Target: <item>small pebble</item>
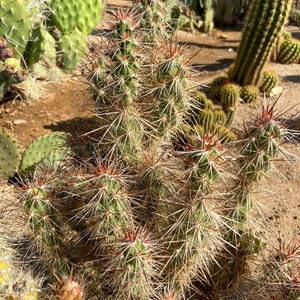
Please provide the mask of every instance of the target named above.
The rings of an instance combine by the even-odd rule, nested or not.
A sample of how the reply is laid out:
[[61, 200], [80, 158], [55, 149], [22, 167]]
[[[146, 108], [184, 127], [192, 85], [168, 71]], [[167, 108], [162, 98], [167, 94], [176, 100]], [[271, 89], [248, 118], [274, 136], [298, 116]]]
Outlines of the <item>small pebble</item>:
[[293, 190], [294, 189], [290, 188], [286, 190], [289, 192], [293, 192]]
[[16, 119], [18, 120], [14, 120], [13, 123], [15, 125], [20, 125], [25, 124], [28, 122], [26, 120], [20, 119]]

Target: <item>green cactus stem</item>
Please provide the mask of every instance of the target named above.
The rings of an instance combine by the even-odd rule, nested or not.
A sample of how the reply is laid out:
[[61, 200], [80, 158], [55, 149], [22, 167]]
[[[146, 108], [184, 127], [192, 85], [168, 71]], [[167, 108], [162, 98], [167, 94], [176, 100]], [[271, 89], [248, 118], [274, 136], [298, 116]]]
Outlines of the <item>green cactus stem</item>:
[[283, 42], [280, 47], [277, 59], [280, 63], [285, 64], [291, 64], [296, 63], [299, 61], [300, 57], [300, 44], [299, 40], [293, 39], [288, 39]]
[[226, 125], [230, 125], [232, 122], [236, 113], [240, 99], [239, 94], [240, 96], [240, 87], [235, 84], [229, 83], [224, 85], [223, 85], [220, 90], [221, 100], [222, 106], [227, 116]]
[[288, 17], [291, 4], [291, 0], [265, 0], [267, 1], [253, 0], [244, 29], [238, 50], [237, 56], [232, 70], [229, 75], [230, 80], [237, 83], [242, 86], [248, 85], [250, 84], [257, 85], [261, 75], [261, 71], [263, 68], [271, 53], [272, 48]]
[[260, 91], [269, 94], [273, 88], [277, 86], [279, 81], [279, 78], [276, 72], [271, 70], [267, 71], [264, 71], [263, 74], [262, 82], [260, 87]]
[[243, 103], [248, 103], [255, 102], [258, 98], [259, 94], [259, 90], [256, 86], [252, 85], [248, 85], [241, 87], [241, 99], [245, 102]]
[[221, 99], [221, 95], [220, 91], [222, 86], [228, 83], [229, 81], [227, 76], [219, 76], [212, 81], [210, 85], [210, 89], [209, 94], [210, 92], [210, 98], [215, 101], [220, 101]]

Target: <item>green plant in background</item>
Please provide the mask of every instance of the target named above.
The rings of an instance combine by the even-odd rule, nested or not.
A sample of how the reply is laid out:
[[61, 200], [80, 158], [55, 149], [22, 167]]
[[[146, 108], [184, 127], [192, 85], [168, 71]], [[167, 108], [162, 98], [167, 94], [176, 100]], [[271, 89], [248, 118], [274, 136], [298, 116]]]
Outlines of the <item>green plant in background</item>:
[[245, 14], [250, 4], [250, 0], [214, 0], [213, 2], [214, 14], [214, 21], [221, 25], [232, 25], [237, 22], [240, 21], [242, 14]]
[[[24, 1], [20, 0], [6, 0], [1, 1], [0, 12], [0, 37], [7, 41], [7, 47], [13, 50], [13, 58], [6, 59], [6, 65], [1, 67], [2, 71], [8, 66], [13, 66], [14, 70], [10, 68], [8, 78], [1, 73], [1, 83], [3, 82], [1, 90], [1, 98], [4, 96], [9, 86], [16, 89], [25, 89], [24, 95], [31, 95], [31, 86], [27, 87], [25, 82], [17, 88], [15, 84], [19, 83], [25, 79], [12, 74], [25, 69], [29, 75], [27, 76], [28, 80], [33, 78], [44, 79], [54, 78], [55, 74], [60, 73], [57, 65], [69, 74], [80, 63], [88, 51], [87, 44], [87, 35], [94, 29], [101, 18], [102, 14], [102, 0], [80, 1], [68, 1], [67, 5], [65, 1], [29, 0]], [[59, 38], [57, 34], [58, 29], [61, 34]]]
[[191, 8], [195, 11], [197, 15], [201, 16], [203, 23], [201, 30], [204, 32], [211, 32], [213, 28], [214, 24], [213, 19], [214, 21], [214, 13], [212, 0], [193, 0], [191, 4]]
[[249, 85], [249, 84], [256, 85], [258, 84], [261, 76], [261, 72], [266, 62], [270, 56], [272, 48], [286, 21], [290, 10], [291, 2], [290, 0], [264, 1], [254, 0], [250, 8], [238, 50], [234, 65], [229, 75], [230, 80], [242, 86]]
[[93, 0], [69, 1], [53, 0], [49, 2], [51, 14], [49, 15], [50, 23], [49, 25], [53, 25], [58, 28], [62, 35], [59, 39], [58, 46], [59, 56], [61, 60], [61, 67], [68, 72], [72, 71], [87, 53], [87, 36], [97, 25], [102, 15], [102, 0]]

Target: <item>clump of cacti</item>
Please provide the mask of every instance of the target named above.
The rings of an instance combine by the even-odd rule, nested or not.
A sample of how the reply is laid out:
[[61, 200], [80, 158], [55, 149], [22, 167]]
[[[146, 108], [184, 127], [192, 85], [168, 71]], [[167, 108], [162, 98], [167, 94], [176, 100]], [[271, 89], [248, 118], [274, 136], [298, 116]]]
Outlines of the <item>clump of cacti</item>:
[[202, 32], [211, 32], [214, 26], [214, 16], [213, 1], [211, 0], [193, 0], [191, 4], [191, 8], [195, 11], [197, 15], [201, 16], [202, 21], [203, 23], [201, 27]]
[[[251, 195], [257, 183], [270, 168], [278, 154], [287, 128], [277, 120], [273, 107], [264, 106], [262, 115], [245, 126], [239, 136], [228, 129], [240, 100], [240, 87], [224, 78], [217, 82], [220, 103], [212, 103], [189, 78], [191, 71], [188, 60], [183, 57], [181, 49], [170, 40], [163, 40], [164, 32], [153, 44], [144, 38], [145, 31], [135, 10], [117, 13], [113, 27], [105, 42], [97, 47], [91, 56], [90, 72], [88, 76], [95, 103], [96, 127], [82, 139], [80, 144], [68, 137], [71, 146], [66, 146], [66, 134], [55, 133], [40, 138], [32, 143], [23, 154], [21, 178], [17, 180], [18, 209], [21, 213], [25, 228], [20, 235], [26, 240], [20, 251], [27, 268], [42, 273], [45, 285], [41, 284], [42, 295], [64, 299], [117, 299], [122, 300], [187, 299], [198, 293], [213, 297], [215, 289], [224, 289], [235, 283], [246, 262], [247, 257], [259, 250], [260, 243], [246, 226], [252, 207]], [[17, 153], [13, 141], [5, 134], [9, 153]], [[59, 164], [44, 164], [44, 157], [53, 160]], [[8, 172], [10, 176], [21, 167], [15, 165]]]

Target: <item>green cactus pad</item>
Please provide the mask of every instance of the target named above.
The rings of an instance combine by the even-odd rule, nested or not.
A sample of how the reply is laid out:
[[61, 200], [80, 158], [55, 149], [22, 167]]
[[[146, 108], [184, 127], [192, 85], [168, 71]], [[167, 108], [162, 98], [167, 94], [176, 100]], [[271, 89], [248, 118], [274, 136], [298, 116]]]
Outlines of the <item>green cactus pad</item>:
[[100, 20], [102, 16], [102, 0], [69, 0], [67, 1], [57, 0], [50, 1], [50, 6], [52, 13], [50, 17], [52, 21], [63, 34], [68, 34], [76, 27], [82, 32], [87, 35], [94, 29]]
[[41, 60], [49, 66], [56, 66], [56, 44], [55, 40], [49, 32], [41, 25], [33, 30], [31, 41], [27, 44], [24, 56], [29, 66], [30, 66], [37, 62]]
[[61, 52], [61, 66], [65, 71], [70, 72], [76, 68], [77, 64], [81, 62], [87, 52], [87, 36], [83, 33], [77, 29], [75, 29], [68, 35], [62, 35], [60, 39], [58, 44], [58, 48]]
[[0, 3], [0, 36], [4, 37], [8, 42], [8, 47], [12, 47], [16, 49], [13, 57], [20, 58], [24, 51], [30, 35], [30, 18], [23, 1], [11, 0], [2, 0]]
[[[56, 159], [61, 160], [62, 156], [62, 150], [66, 154], [69, 150], [68, 143], [67, 145], [68, 136], [66, 133], [60, 132], [56, 132], [47, 134], [38, 138], [32, 142], [24, 152], [22, 158], [20, 166], [20, 172], [28, 172], [32, 171], [35, 165], [39, 163], [45, 164], [46, 159], [49, 158], [48, 162], [52, 160], [52, 161], [57, 163]], [[54, 153], [57, 152], [57, 154]]]
[[20, 164], [21, 158], [21, 154], [15, 142], [7, 133], [3, 132], [0, 135], [0, 178], [5, 179], [9, 178], [10, 177], [16, 173]]

